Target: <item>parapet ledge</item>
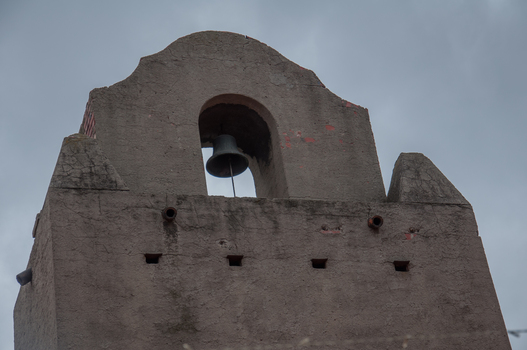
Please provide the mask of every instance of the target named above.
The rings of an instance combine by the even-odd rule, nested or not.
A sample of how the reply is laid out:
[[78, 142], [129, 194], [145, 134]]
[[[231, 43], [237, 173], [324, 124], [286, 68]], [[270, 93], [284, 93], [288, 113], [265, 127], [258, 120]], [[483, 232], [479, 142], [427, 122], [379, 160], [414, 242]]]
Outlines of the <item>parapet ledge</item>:
[[471, 205], [446, 177], [432, 162], [429, 158], [420, 153], [401, 153], [395, 164], [392, 176], [391, 183], [387, 198], [388, 202], [403, 202], [449, 204], [456, 204]]
[[129, 190], [128, 188], [106, 156], [103, 153], [96, 140], [85, 135], [81, 134], [73, 134], [64, 139], [54, 172], [50, 184], [50, 188], [73, 189], [106, 190]]

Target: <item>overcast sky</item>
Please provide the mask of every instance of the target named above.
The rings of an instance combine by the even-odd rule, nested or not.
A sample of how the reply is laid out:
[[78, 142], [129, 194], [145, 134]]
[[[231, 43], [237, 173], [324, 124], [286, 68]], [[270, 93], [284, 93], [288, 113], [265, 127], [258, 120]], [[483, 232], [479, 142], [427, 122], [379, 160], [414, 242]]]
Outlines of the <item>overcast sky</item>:
[[[90, 90], [118, 82], [132, 73], [141, 57], [158, 52], [180, 37], [201, 30], [223, 30], [248, 35], [272, 47], [294, 62], [315, 72], [328, 89], [344, 99], [368, 108], [385, 183], [388, 189], [393, 166], [400, 152], [420, 152], [429, 157], [473, 205], [507, 329], [527, 329], [527, 253], [527, 236], [523, 219], [527, 194], [526, 176], [527, 166], [527, 0], [421, 1], [270, 1], [153, 1], [62, 1], [2, 0], [0, 4], [0, 219], [0, 349], [13, 349], [12, 311], [19, 288], [14, 276], [25, 269], [32, 244], [31, 232], [36, 215], [41, 209], [63, 138], [78, 131]], [[510, 339], [514, 350], [527, 349], [527, 333]]]

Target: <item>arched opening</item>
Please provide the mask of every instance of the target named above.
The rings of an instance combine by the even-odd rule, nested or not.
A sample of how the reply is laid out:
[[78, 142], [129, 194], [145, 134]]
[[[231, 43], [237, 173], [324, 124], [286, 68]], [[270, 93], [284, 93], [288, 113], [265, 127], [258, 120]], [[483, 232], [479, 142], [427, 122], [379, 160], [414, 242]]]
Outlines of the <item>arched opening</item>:
[[[200, 139], [202, 148], [212, 147], [213, 140], [222, 134], [228, 134], [235, 138], [239, 150], [249, 158], [249, 168], [254, 180], [255, 193], [257, 197], [277, 198], [286, 197], [286, 186], [282, 163], [280, 159], [280, 152], [275, 148], [280, 146], [274, 140], [278, 140], [274, 120], [268, 110], [258, 102], [245, 96], [229, 94], [217, 96], [205, 103], [200, 113], [199, 122]], [[238, 197], [238, 182], [242, 183], [239, 175], [235, 181]], [[209, 195], [215, 193], [207, 181]], [[244, 180], [243, 184], [247, 184], [248, 180]], [[204, 153], [204, 159], [208, 157]], [[214, 184], [220, 183], [214, 180]]]

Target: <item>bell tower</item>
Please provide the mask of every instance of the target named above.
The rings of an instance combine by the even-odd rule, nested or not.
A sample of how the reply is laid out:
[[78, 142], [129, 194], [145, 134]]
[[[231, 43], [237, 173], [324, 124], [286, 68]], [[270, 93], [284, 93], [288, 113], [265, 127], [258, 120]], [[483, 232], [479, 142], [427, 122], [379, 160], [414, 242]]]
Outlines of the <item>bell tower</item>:
[[[427, 157], [418, 153], [402, 153], [394, 166], [390, 188], [386, 196], [367, 110], [332, 94], [310, 70], [300, 67], [261, 42], [239, 34], [208, 31], [180, 38], [161, 52], [142, 58], [137, 68], [125, 81], [91, 91], [79, 133], [65, 137], [42, 210], [37, 217], [33, 234], [35, 239], [27, 270], [18, 276], [20, 291], [14, 311], [16, 349], [238, 349], [310, 347], [318, 349], [385, 348], [432, 349], [511, 349], [471, 205]], [[235, 176], [249, 166], [253, 175], [258, 198], [230, 198], [206, 195], [205, 171], [221, 177]], [[201, 148], [215, 146], [214, 154], [204, 170]]]

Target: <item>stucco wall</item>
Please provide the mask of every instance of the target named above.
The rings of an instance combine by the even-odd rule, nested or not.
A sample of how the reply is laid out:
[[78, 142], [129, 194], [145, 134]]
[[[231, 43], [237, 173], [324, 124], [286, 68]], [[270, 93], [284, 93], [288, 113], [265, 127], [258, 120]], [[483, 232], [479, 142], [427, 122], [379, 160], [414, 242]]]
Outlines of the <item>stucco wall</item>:
[[[413, 349], [492, 349], [505, 348], [506, 333], [470, 205], [358, 203], [278, 199], [272, 200], [193, 196], [139, 195], [124, 191], [114, 192], [52, 189], [48, 195], [51, 217], [57, 228], [53, 233], [57, 290], [59, 349], [174, 349], [188, 342], [194, 349], [263, 344], [295, 343], [306, 337], [315, 340], [336, 342], [336, 348], [345, 348], [342, 340], [402, 336], [407, 334], [446, 337], [439, 340], [412, 340]], [[160, 212], [166, 206], [176, 206], [178, 213], [175, 223], [165, 223]], [[368, 227], [367, 220], [374, 215], [382, 215], [385, 224], [377, 231]], [[158, 264], [146, 264], [144, 253], [162, 253]], [[409, 272], [395, 271], [393, 261], [410, 261]], [[243, 255], [242, 266], [229, 266], [227, 255]], [[328, 259], [326, 269], [313, 269], [310, 259]], [[372, 347], [383, 348], [385, 340]]]
[[38, 225], [35, 232], [36, 236], [27, 267], [32, 269], [32, 281], [21, 288], [14, 309], [15, 348], [20, 349], [44, 350], [57, 349], [57, 320], [55, 286], [55, 271], [53, 247], [53, 235], [52, 224], [50, 220], [50, 207], [46, 202], [40, 214]]
[[[201, 161], [201, 148], [198, 125], [199, 115], [210, 100], [227, 103], [217, 96], [238, 95], [241, 101], [251, 101], [264, 107], [270, 114], [264, 117], [270, 125], [271, 137], [269, 141], [275, 156], [271, 161], [279, 164], [278, 168], [286, 174], [279, 180], [285, 183], [274, 197], [372, 201], [385, 201], [385, 194], [367, 110], [343, 100], [326, 89], [312, 71], [302, 68], [259, 41], [237, 34], [222, 32], [201, 32], [179, 39], [157, 54], [143, 58], [134, 72], [126, 79], [107, 88], [95, 89], [90, 94], [89, 109], [95, 119], [95, 135], [102, 149], [130, 189], [140, 192], [168, 191], [179, 194], [206, 194], [205, 176]], [[250, 102], [243, 102], [253, 109]], [[195, 180], [189, 185], [188, 178]]]

